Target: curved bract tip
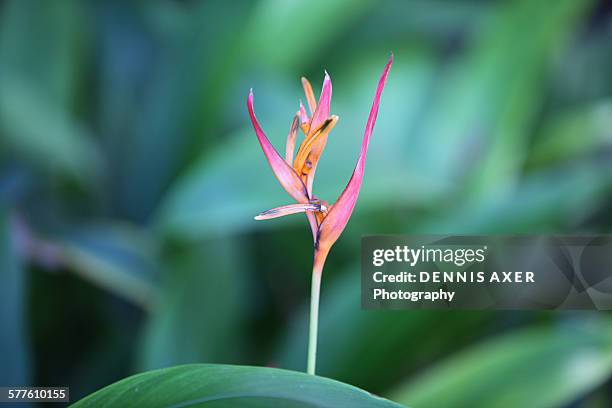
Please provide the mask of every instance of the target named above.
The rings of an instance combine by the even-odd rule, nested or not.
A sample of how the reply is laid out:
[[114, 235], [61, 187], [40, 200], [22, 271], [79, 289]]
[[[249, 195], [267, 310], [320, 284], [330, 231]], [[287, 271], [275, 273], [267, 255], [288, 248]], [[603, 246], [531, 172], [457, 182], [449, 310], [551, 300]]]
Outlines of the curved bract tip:
[[310, 127], [311, 131], [318, 128], [330, 115], [331, 100], [332, 94], [332, 84], [331, 79], [327, 72], [325, 72], [325, 76], [320, 97], [315, 111], [312, 116]]
[[362, 183], [364, 173], [366, 156], [371, 135], [373, 131], [377, 116], [380, 102], [380, 98], [386, 83], [387, 77], [393, 61], [393, 55], [392, 55], [387, 63], [379, 80], [374, 99], [366, 125], [364, 136], [358, 160], [353, 173], [345, 189], [336, 202], [330, 209], [320, 226], [319, 231], [319, 236], [317, 244], [320, 247], [329, 249], [336, 241], [346, 226], [352, 213], [358, 197]]
[[283, 159], [272, 145], [263, 131], [255, 115], [253, 107], [253, 95], [250, 91], [247, 102], [247, 105], [250, 117], [257, 137], [266, 158], [274, 174], [281, 185], [293, 199], [301, 203], [308, 203], [308, 194], [305, 185], [291, 166]]

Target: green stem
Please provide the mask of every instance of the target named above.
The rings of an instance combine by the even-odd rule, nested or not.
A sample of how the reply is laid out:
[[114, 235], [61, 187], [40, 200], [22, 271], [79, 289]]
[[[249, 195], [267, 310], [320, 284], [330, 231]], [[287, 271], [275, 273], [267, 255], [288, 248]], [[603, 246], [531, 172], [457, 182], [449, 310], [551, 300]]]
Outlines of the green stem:
[[317, 347], [318, 319], [320, 292], [321, 280], [323, 267], [328, 251], [315, 250], [312, 278], [311, 291], [310, 316], [308, 350], [307, 373], [313, 375], [315, 374]]

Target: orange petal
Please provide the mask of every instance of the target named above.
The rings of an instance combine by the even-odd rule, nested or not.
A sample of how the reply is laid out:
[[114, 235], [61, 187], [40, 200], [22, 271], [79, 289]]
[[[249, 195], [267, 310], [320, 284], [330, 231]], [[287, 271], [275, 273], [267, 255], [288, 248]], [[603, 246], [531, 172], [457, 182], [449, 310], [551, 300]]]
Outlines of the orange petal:
[[289, 133], [287, 137], [286, 148], [285, 160], [289, 166], [292, 166], [295, 147], [296, 141], [297, 132], [299, 121], [298, 115], [296, 115], [293, 120], [290, 129]]
[[326, 138], [327, 136], [338, 120], [338, 116], [332, 116], [322, 123], [319, 128], [310, 133], [301, 143], [294, 161], [294, 169], [301, 175], [300, 171], [301, 171], [315, 143], [322, 138]]
[[248, 97], [247, 104], [250, 117], [260, 144], [268, 162], [274, 174], [282, 186], [290, 196], [300, 203], [307, 203], [309, 200], [308, 194], [304, 184], [300, 178], [290, 165], [283, 159], [270, 143], [257, 120], [253, 110], [253, 94], [251, 89]]
[[306, 186], [309, 195], [312, 195], [314, 179], [319, 160], [326, 145], [329, 133], [328, 130], [325, 135], [322, 135], [319, 139], [314, 142], [310, 153], [306, 161], [306, 164], [310, 163], [309, 169], [304, 181], [303, 171], [306, 169], [302, 168], [302, 179]]
[[381, 94], [384, 88], [387, 77], [393, 61], [393, 56], [392, 54], [380, 78], [371, 110], [368, 119], [358, 161], [351, 178], [348, 184], [336, 202], [329, 210], [327, 215], [324, 219], [320, 226], [317, 247], [330, 248], [338, 238], [346, 226], [354, 208], [357, 199], [359, 194], [363, 178], [367, 151], [371, 135], [373, 131], [378, 112]]
[[263, 212], [256, 216], [254, 220], [260, 220], [271, 219], [293, 214], [306, 212], [321, 211], [326, 211], [326, 209], [323, 205], [319, 204], [291, 204], [271, 209]]
[[312, 188], [314, 177], [318, 163], [327, 142], [329, 134], [339, 119], [335, 114], [322, 123], [319, 129], [305, 139], [298, 150], [298, 154], [294, 163], [294, 168], [300, 176], [305, 184], [310, 197], [312, 197]]
[[307, 101], [311, 114], [312, 112], [313, 114], [317, 106], [316, 99], [314, 94], [313, 89], [309, 81], [304, 77], [302, 77], [301, 80]]

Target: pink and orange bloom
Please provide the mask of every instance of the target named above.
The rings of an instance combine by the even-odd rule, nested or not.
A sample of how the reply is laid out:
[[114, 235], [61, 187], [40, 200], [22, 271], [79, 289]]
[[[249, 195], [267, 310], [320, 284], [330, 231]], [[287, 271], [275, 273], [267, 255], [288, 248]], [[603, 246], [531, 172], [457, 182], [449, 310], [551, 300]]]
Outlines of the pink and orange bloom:
[[[258, 220], [269, 219], [302, 212], [306, 214], [312, 231], [314, 243], [314, 259], [312, 283], [310, 340], [309, 345], [308, 372], [314, 373], [320, 283], [324, 262], [332, 246], [339, 237], [346, 226], [355, 206], [363, 180], [367, 150], [377, 117], [380, 99], [393, 59], [392, 54], [380, 78], [367, 122], [358, 160], [352, 175], [346, 187], [334, 204], [330, 205], [313, 194], [313, 182], [319, 160], [326, 145], [329, 134], [338, 121], [338, 116], [330, 114], [332, 87], [331, 79], [326, 72], [318, 103], [310, 83], [305, 77], [302, 81], [310, 116], [301, 102], [298, 111], [293, 119], [287, 139], [285, 157], [281, 156], [270, 143], [257, 120], [253, 108], [253, 91], [249, 93], [247, 105], [251, 120], [261, 147], [274, 174], [282, 186], [297, 203], [279, 207], [263, 212], [254, 218]], [[304, 138], [294, 156], [298, 128], [303, 132]]]

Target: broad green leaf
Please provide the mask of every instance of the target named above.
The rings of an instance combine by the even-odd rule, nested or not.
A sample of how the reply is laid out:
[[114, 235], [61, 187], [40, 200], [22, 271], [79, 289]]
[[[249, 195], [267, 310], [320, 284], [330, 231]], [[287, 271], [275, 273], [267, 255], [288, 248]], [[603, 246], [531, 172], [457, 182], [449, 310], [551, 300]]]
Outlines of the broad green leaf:
[[354, 407], [401, 407], [400, 405], [373, 395], [355, 387], [326, 378], [295, 372], [271, 368], [259, 367], [202, 364], [180, 366], [148, 372], [130, 377], [102, 389], [74, 404], [74, 408], [99, 407], [208, 407], [298, 407], [302, 408], [313, 407], [345, 408]]
[[499, 336], [472, 347], [438, 364], [389, 395], [403, 403], [423, 408], [478, 407], [512, 408], [517, 407], [543, 408], [564, 406], [606, 381], [612, 373], [612, 324], [609, 319], [596, 317], [581, 324], [570, 321], [555, 327], [535, 327]]
[[230, 363], [237, 360], [246, 346], [241, 330], [244, 326], [243, 316], [245, 291], [244, 282], [248, 272], [248, 263], [244, 261], [245, 257], [241, 249], [240, 241], [234, 238], [219, 237], [214, 239], [193, 243], [189, 245], [175, 247], [172, 254], [166, 256], [162, 262], [163, 271], [158, 298], [152, 309], [145, 327], [141, 350], [138, 356], [138, 368], [146, 370], [193, 362], [219, 362]]
[[68, 230], [53, 242], [61, 250], [61, 259], [68, 269], [114, 293], [123, 296], [129, 300], [147, 309], [151, 307], [155, 301], [157, 293], [159, 275], [156, 244], [145, 232], [131, 226], [119, 224], [93, 224]]
[[0, 383], [6, 386], [13, 385], [19, 385], [24, 386], [29, 384], [29, 340], [27, 332], [27, 315], [26, 311], [27, 293], [26, 271], [22, 267], [22, 263], [17, 253], [15, 238], [11, 233], [11, 221], [8, 210], [0, 202], [0, 322], [1, 326], [0, 349]]

